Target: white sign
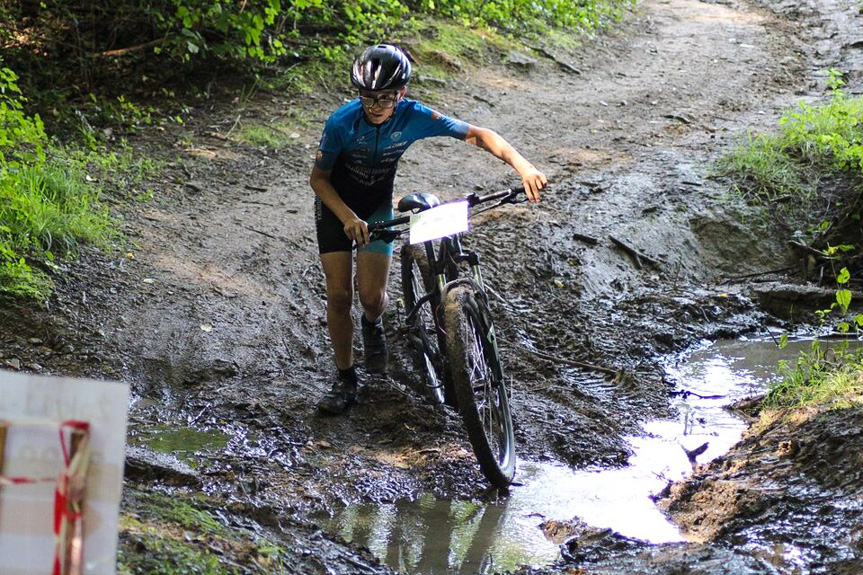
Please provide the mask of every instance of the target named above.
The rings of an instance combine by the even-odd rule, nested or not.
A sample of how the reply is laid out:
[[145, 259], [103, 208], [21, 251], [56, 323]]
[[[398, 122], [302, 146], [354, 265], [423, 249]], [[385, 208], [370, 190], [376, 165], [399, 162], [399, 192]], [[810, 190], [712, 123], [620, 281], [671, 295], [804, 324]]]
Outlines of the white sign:
[[83, 527], [83, 564], [81, 572], [86, 575], [113, 575], [116, 567], [119, 510], [122, 488], [129, 386], [116, 382], [27, 375], [0, 371], [0, 479], [0, 573], [7, 575], [44, 575], [52, 573], [56, 556], [55, 513], [58, 485], [56, 481], [75, 461], [71, 430], [88, 426], [89, 456], [82, 469], [86, 469], [82, 519], [79, 524]]
[[468, 231], [468, 201], [458, 201], [444, 204], [434, 208], [410, 216], [410, 229], [409, 244], [416, 244]]

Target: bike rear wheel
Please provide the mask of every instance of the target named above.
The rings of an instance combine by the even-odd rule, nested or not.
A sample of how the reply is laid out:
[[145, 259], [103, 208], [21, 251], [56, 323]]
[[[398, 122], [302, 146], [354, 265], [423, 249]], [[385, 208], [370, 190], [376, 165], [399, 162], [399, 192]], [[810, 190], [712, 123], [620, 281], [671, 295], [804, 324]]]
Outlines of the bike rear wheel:
[[[415, 365], [422, 375], [423, 383], [422, 391], [437, 403], [443, 403], [445, 399], [445, 391], [440, 344], [433, 315], [434, 300], [424, 304], [413, 316], [408, 323], [408, 329]], [[401, 251], [401, 263], [404, 304], [406, 313], [413, 309], [417, 301], [432, 289], [435, 281], [431, 274], [429, 263], [422, 245], [404, 245]]]
[[503, 488], [510, 484], [515, 473], [516, 458], [513, 425], [507, 393], [504, 385], [502, 368], [498, 354], [491, 318], [486, 305], [478, 299], [472, 286], [457, 286], [447, 292], [444, 312], [447, 358], [461, 416], [482, 472], [492, 485]]

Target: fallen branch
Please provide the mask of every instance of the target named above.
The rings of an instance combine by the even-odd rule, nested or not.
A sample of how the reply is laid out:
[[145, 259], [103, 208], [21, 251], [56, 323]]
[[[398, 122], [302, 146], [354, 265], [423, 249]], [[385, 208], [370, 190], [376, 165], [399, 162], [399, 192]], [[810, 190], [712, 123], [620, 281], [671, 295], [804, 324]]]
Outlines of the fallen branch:
[[486, 104], [490, 107], [495, 107], [495, 104], [489, 100], [485, 98], [475, 95], [471, 96], [476, 100]]
[[687, 125], [691, 125], [693, 122], [692, 120], [685, 116], [671, 113], [673, 114], [664, 114], [663, 117], [681, 122]]
[[793, 240], [789, 240], [788, 244], [792, 247], [804, 253], [815, 256], [821, 258], [825, 258], [826, 256], [823, 252], [805, 244]]
[[284, 241], [285, 238], [280, 237], [251, 227], [243, 226], [248, 230], [253, 232], [264, 236], [274, 240], [280, 241]]
[[240, 203], [249, 204], [259, 205], [271, 207], [278, 207], [278, 205], [276, 204], [271, 203], [252, 200], [240, 200]]
[[720, 284], [730, 283], [731, 282], [740, 280], [753, 278], [762, 276], [791, 271], [796, 268], [793, 266], [789, 266], [787, 267], [779, 268], [777, 269], [734, 276], [729, 277], [724, 279]]
[[723, 399], [727, 396], [718, 394], [712, 395], [704, 395], [688, 390], [672, 391], [669, 395], [676, 396], [682, 396], [684, 399], [690, 396], [694, 396], [700, 399]]
[[614, 369], [589, 363], [555, 356], [534, 350], [527, 349], [529, 352], [541, 358], [551, 361], [561, 363], [572, 366], [592, 370], [614, 376], [616, 376], [618, 372]]
[[660, 265], [658, 261], [642, 253], [628, 245], [621, 240], [618, 239], [613, 236], [609, 236], [612, 242], [623, 250], [635, 260], [636, 266], [638, 269], [642, 269], [642, 261], [643, 261], [653, 266], [658, 268]]
[[552, 53], [543, 47], [539, 46], [533, 46], [527, 45], [532, 49], [540, 53], [546, 57], [550, 59], [559, 65], [559, 66], [568, 71], [575, 74], [579, 75], [583, 74], [581, 70], [561, 60], [556, 56]]
[[592, 245], [597, 245], [599, 242], [599, 240], [593, 237], [586, 235], [582, 234], [575, 232], [577, 233], [573, 233], [573, 239], [579, 240]]
[[121, 49], [111, 50], [94, 54], [94, 56], [103, 57], [111, 57], [124, 56], [128, 54], [142, 51], [162, 44], [166, 40], [163, 38], [141, 44]]

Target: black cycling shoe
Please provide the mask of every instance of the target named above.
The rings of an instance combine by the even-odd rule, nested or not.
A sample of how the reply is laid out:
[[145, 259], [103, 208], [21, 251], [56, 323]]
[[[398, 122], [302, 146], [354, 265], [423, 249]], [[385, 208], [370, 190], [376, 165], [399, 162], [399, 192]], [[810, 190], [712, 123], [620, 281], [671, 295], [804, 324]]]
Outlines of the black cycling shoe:
[[361, 319], [362, 331], [364, 347], [364, 362], [366, 371], [373, 373], [383, 373], [387, 371], [388, 353], [387, 343], [382, 320], [380, 317], [376, 323], [369, 323], [364, 314]]
[[357, 398], [360, 387], [356, 373], [353, 367], [348, 370], [340, 370], [336, 380], [331, 389], [321, 400], [318, 404], [318, 409], [325, 414], [334, 415], [338, 415], [342, 414], [352, 405], [358, 402]]

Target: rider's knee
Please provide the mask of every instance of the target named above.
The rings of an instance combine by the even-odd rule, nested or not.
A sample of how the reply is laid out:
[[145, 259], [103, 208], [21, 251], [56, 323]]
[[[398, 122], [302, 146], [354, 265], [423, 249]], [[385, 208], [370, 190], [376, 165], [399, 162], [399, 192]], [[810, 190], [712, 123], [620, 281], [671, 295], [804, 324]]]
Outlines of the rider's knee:
[[361, 290], [359, 294], [361, 304], [364, 310], [374, 313], [372, 314], [378, 316], [383, 313], [387, 299], [386, 290]]
[[345, 314], [349, 313], [352, 305], [353, 295], [351, 289], [332, 289], [327, 291], [327, 303], [329, 310], [338, 313]]

